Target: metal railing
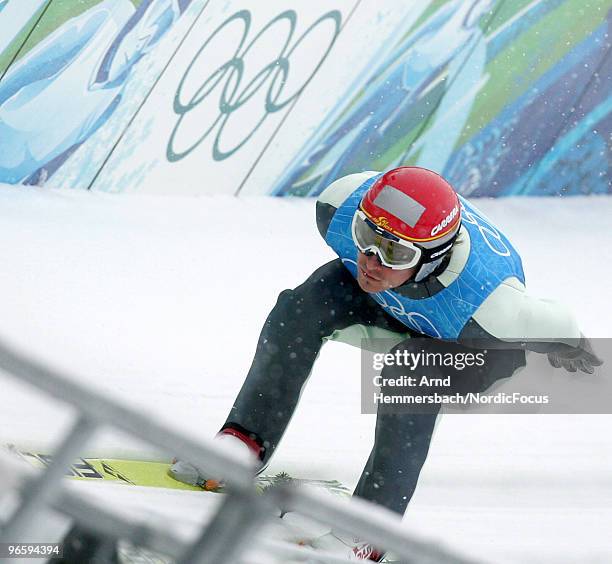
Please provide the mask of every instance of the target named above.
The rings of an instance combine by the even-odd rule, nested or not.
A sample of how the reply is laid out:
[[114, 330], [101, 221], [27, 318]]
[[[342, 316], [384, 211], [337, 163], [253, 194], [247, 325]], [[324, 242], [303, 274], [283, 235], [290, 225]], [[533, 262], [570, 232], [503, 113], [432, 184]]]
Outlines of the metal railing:
[[[468, 560], [455, 555], [439, 546], [415, 538], [403, 529], [399, 517], [386, 509], [356, 498], [347, 503], [308, 489], [280, 486], [269, 489], [260, 495], [254, 485], [254, 469], [220, 449], [210, 441], [197, 442], [170, 429], [150, 418], [78, 383], [76, 379], [60, 373], [0, 342], [0, 366], [5, 372], [74, 407], [79, 414], [45, 470], [34, 474], [21, 489], [19, 505], [0, 529], [0, 542], [18, 543], [27, 536], [35, 514], [47, 506], [77, 521], [116, 539], [124, 538], [135, 544], [169, 555], [181, 564], [227, 562], [240, 562], [240, 556], [258, 531], [278, 515], [278, 508], [290, 509], [319, 522], [393, 552], [403, 562], [469, 564]], [[61, 479], [99, 426], [110, 426], [128, 433], [203, 468], [212, 475], [223, 476], [227, 491], [214, 516], [204, 524], [198, 537], [190, 544], [149, 523], [134, 523], [67, 489]], [[256, 543], [272, 553], [281, 554], [287, 559], [315, 562], [341, 562], [346, 561], [336, 555], [264, 539]]]

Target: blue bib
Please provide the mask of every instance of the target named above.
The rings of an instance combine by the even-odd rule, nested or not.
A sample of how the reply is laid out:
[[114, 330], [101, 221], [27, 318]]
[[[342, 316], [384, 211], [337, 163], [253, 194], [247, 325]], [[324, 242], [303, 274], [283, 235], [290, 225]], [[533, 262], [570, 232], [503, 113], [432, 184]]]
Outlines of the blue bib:
[[[385, 311], [416, 332], [440, 339], [456, 340], [472, 316], [491, 293], [505, 280], [514, 276], [524, 283], [524, 275], [520, 257], [503, 233], [481, 214], [478, 209], [460, 196], [462, 223], [469, 235], [470, 249], [468, 260], [458, 277], [446, 288], [429, 297], [418, 299], [406, 297], [393, 290], [370, 294]], [[369, 179], [356, 189], [335, 212], [327, 232], [326, 241], [339, 257], [354, 277], [357, 278], [357, 248], [353, 241], [351, 231], [352, 218], [364, 194], [379, 177], [379, 175]]]

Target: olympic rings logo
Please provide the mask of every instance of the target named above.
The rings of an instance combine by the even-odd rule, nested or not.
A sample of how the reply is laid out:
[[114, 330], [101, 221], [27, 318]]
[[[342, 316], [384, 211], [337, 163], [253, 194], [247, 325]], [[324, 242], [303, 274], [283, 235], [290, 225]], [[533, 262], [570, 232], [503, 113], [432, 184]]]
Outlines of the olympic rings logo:
[[500, 256], [510, 256], [511, 252], [507, 245], [506, 245], [497, 229], [481, 216], [471, 211], [468, 211], [462, 202], [462, 220], [476, 226], [485, 243], [494, 253]]
[[407, 312], [399, 299], [391, 291], [385, 291], [377, 294], [372, 294], [373, 299], [383, 307], [389, 313], [412, 329], [420, 333], [428, 335], [432, 337], [441, 339], [442, 335], [430, 320], [424, 315], [418, 312]]
[[[410, 312], [406, 311], [401, 301], [390, 290], [378, 293], [370, 294], [375, 301], [387, 312], [410, 328], [420, 333], [441, 339], [442, 335], [432, 322], [424, 315], [418, 312]], [[357, 264], [355, 260], [343, 258], [342, 262], [355, 277], [357, 274]]]
[[[249, 40], [251, 29], [251, 13], [247, 10], [241, 10], [228, 18], [209, 36], [197, 52], [182, 77], [175, 94], [173, 106], [174, 112], [179, 116], [168, 141], [166, 153], [169, 162], [175, 162], [187, 156], [215, 131], [212, 154], [215, 161], [227, 159], [247, 143], [261, 126], [269, 115], [281, 111], [298, 98], [328, 56], [340, 32], [341, 14], [338, 10], [332, 10], [321, 16], [294, 41], [297, 17], [295, 10], [286, 10], [275, 17]], [[290, 61], [293, 54], [317, 29], [331, 24], [331, 32], [323, 52], [311, 71], [293, 92], [285, 92], [290, 72]], [[234, 37], [236, 24], [241, 28], [240, 38], [231, 57], [207, 77], [191, 95], [187, 94], [187, 82], [199, 76], [197, 67], [203, 63], [213, 40], [222, 33], [227, 37]], [[245, 134], [240, 128], [241, 138], [227, 149], [221, 148], [223, 133], [233, 115], [263, 88], [267, 88], [265, 99], [258, 121]], [[219, 94], [217, 114], [210, 123], [204, 122], [205, 130], [196, 140], [185, 143], [182, 149], [176, 148], [187, 115], [217, 90]], [[258, 71], [248, 84], [242, 84], [246, 71], [248, 57], [258, 42], [263, 43], [269, 33], [274, 34], [276, 44], [281, 48], [275, 58]], [[322, 44], [319, 32], [316, 45]]]

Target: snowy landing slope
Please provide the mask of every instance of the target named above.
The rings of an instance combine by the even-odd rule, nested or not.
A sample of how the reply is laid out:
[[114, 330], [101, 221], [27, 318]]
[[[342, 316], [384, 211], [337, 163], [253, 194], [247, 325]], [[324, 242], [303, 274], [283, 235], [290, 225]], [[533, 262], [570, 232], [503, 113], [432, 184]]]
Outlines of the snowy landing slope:
[[[314, 268], [334, 257], [320, 239], [314, 223], [314, 202], [299, 200], [119, 196], [73, 191], [49, 191], [1, 186], [0, 195], [2, 246], [0, 250], [0, 337], [70, 372], [73, 376], [194, 436], [211, 436], [223, 421], [249, 365], [261, 324], [281, 289], [298, 285]], [[479, 416], [447, 415], [442, 418], [416, 493], [405, 520], [407, 528], [491, 562], [606, 562], [612, 560], [609, 526], [612, 521], [612, 421], [610, 416]], [[586, 335], [610, 337], [612, 268], [610, 261], [612, 197], [560, 199], [513, 199], [477, 201], [485, 213], [504, 228], [523, 256], [530, 293], [566, 302], [574, 311]], [[292, 424], [270, 468], [308, 477], [336, 478], [353, 487], [371, 447], [374, 416], [359, 414], [359, 352], [347, 346], [332, 342], [324, 347]], [[4, 377], [0, 408], [1, 440], [50, 449], [72, 417], [71, 411]], [[106, 432], [89, 447], [89, 454], [154, 454], [147, 447]], [[142, 490], [128, 494], [120, 488], [107, 488], [106, 498], [160, 510], [159, 494]], [[163, 498], [183, 510], [173, 512], [174, 519], [197, 520], [197, 501], [190, 492], [167, 492]]]

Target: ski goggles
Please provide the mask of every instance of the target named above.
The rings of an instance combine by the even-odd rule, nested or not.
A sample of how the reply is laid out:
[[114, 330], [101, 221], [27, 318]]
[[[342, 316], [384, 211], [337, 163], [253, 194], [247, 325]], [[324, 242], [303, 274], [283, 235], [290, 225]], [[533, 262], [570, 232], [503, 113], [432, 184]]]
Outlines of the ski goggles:
[[352, 227], [352, 238], [358, 249], [365, 254], [376, 253], [380, 259], [381, 263], [385, 266], [395, 270], [401, 270], [411, 268], [417, 265], [422, 255], [422, 250], [411, 242], [399, 238], [379, 227], [365, 215], [363, 211], [357, 210], [353, 216]]

